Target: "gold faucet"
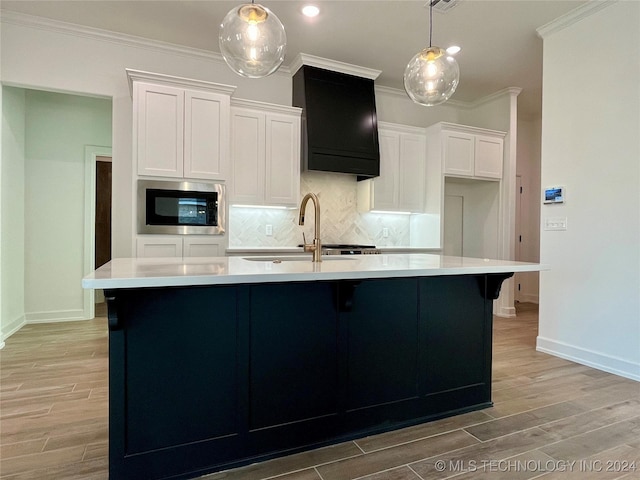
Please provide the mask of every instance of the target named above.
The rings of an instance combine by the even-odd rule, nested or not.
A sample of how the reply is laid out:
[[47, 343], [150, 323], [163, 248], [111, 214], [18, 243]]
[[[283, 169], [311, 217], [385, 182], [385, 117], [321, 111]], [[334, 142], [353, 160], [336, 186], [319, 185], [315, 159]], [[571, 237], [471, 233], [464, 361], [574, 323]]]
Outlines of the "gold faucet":
[[314, 205], [315, 218], [314, 227], [314, 238], [312, 244], [303, 243], [304, 252], [313, 252], [312, 262], [321, 262], [321, 251], [320, 228], [320, 211], [319, 198], [313, 193], [307, 193], [302, 200], [299, 213], [299, 225], [304, 225], [304, 217], [307, 203], [310, 198]]

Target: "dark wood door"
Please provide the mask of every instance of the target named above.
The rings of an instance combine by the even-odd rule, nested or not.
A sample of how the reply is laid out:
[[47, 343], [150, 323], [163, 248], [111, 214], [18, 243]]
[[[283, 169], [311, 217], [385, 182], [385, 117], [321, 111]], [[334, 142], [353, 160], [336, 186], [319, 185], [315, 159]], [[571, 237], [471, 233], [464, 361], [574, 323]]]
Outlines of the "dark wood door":
[[112, 190], [112, 164], [108, 161], [96, 161], [96, 193], [95, 216], [95, 267], [96, 269], [111, 260], [111, 212]]

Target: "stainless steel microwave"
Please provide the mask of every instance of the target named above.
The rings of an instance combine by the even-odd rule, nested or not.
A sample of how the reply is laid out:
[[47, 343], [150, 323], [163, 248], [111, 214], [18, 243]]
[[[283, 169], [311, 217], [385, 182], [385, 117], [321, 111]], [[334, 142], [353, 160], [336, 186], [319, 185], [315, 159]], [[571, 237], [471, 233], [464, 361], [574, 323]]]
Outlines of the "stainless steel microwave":
[[138, 233], [145, 234], [200, 234], [221, 235], [225, 234], [225, 185], [220, 183], [192, 182], [178, 182], [155, 180], [138, 180], [137, 216], [138, 220]]

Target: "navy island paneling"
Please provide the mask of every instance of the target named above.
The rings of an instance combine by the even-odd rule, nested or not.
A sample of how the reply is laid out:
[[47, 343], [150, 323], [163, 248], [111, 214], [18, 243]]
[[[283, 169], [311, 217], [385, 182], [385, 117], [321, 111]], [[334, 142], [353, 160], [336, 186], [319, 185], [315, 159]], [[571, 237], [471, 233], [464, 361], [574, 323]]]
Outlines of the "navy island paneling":
[[424, 277], [254, 284], [249, 285], [108, 289], [110, 344], [110, 479], [190, 478], [207, 473], [490, 406], [492, 306], [502, 280], [511, 274]]

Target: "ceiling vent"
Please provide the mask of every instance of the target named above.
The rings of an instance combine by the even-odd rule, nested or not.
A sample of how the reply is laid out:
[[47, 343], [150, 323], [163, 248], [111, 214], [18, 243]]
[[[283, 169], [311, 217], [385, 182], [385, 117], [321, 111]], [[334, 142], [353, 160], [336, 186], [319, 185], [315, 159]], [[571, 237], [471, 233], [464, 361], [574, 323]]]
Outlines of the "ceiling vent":
[[459, 4], [460, 0], [432, 0], [424, 5], [426, 9], [432, 6], [434, 10], [439, 12], [444, 13], [450, 10]]

